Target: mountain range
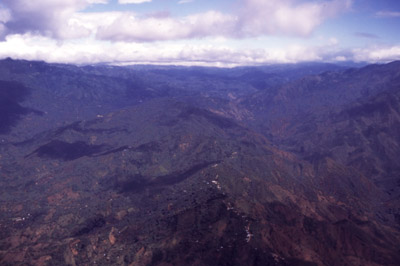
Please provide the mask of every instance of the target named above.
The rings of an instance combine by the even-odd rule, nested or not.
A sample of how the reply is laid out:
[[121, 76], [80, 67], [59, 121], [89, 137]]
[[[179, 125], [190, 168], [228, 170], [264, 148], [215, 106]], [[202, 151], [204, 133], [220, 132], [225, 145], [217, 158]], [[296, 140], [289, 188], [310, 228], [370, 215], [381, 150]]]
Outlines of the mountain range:
[[400, 154], [400, 62], [351, 68], [339, 65], [315, 63], [230, 68], [218, 68], [140, 65], [121, 67], [104, 65], [78, 66], [6, 59], [0, 62], [0, 264], [5, 265], [400, 265], [400, 166], [397, 160]]

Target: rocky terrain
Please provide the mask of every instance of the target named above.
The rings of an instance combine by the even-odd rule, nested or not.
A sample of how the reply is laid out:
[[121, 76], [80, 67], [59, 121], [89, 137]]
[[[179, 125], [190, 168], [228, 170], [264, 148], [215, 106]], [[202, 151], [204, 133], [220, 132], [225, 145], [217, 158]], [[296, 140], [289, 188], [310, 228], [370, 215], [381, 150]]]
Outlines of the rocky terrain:
[[5, 265], [398, 265], [400, 261], [400, 220], [399, 135], [399, 103], [400, 67], [398, 62], [355, 69], [323, 64], [295, 65], [225, 69], [142, 66], [128, 67], [51, 65], [41, 62], [7, 60], [0, 61], [0, 122], [0, 264]]

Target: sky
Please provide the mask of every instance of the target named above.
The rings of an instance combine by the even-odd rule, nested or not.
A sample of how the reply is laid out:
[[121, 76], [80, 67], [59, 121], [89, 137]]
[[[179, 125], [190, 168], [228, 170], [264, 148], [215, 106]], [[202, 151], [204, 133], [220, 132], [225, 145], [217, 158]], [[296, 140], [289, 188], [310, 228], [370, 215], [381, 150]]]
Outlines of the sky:
[[279, 63], [318, 62], [342, 62], [346, 61], [376, 63], [384, 63], [400, 59], [400, 0], [394, 0], [33, 0], [0, 0], [0, 58], [10, 57], [14, 59], [39, 60], [54, 63], [92, 64], [105, 63], [121, 65], [130, 64], [161, 64], [217, 66], [226, 67], [242, 65], [259, 65]]

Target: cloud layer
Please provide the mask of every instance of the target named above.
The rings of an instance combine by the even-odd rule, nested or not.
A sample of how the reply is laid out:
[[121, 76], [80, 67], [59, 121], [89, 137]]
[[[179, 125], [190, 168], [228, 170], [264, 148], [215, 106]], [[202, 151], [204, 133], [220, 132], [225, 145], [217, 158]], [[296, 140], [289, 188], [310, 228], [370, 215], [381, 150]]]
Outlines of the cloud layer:
[[[325, 20], [347, 10], [351, 5], [351, 0], [335, 0], [303, 3], [292, 0], [240, 0], [240, 11], [233, 14], [227, 14], [213, 10], [204, 13], [194, 14], [182, 17], [145, 17], [129, 12], [120, 12], [114, 13], [113, 19], [107, 24], [100, 20], [89, 27], [85, 24], [86, 20], [85, 13], [76, 13], [95, 3], [106, 3], [108, 0], [38, 0], [34, 1], [28, 0], [4, 0], [3, 5], [8, 8], [0, 10], [0, 21], [4, 29], [4, 33], [33, 33], [60, 39], [73, 39], [86, 37], [94, 34], [99, 40], [145, 42], [182, 39], [202, 38], [212, 36], [221, 36], [233, 38], [240, 38], [270, 35], [283, 35], [306, 36], [312, 33], [315, 28]], [[118, 0], [121, 4], [150, 2], [152, 0]]]
[[25, 33], [29, 32], [36, 34], [60, 39], [73, 38], [78, 38], [89, 35], [91, 33], [84, 27], [78, 27], [74, 22], [74, 15], [79, 11], [84, 9], [92, 4], [99, 3], [107, 3], [107, 0], [40, 0], [36, 1], [26, 0], [3, 0], [3, 12], [8, 12], [10, 16], [3, 24], [6, 30], [4, 34]]
[[[311, 37], [320, 24], [351, 9], [354, 0], [237, 0], [231, 13], [215, 10], [181, 16], [173, 16], [167, 11], [157, 12], [150, 14], [142, 14], [131, 11], [97, 12], [83, 12], [90, 6], [96, 4], [107, 4], [111, 0], [3, 0], [0, 4], [0, 38], [0, 58], [8, 57], [66, 63], [99, 63], [103, 62], [118, 63], [156, 63], [230, 66], [237, 65], [253, 65], [269, 63], [292, 63], [304, 61], [342, 61], [347, 60], [381, 62], [400, 59], [400, 45], [384, 45], [354, 49], [342, 49], [337, 39], [327, 37], [317, 45], [300, 41], [286, 42], [286, 45], [264, 46], [251, 44], [252, 40], [256, 42], [261, 39], [271, 39], [283, 37], [295, 40], [305, 40]], [[364, 32], [358, 32], [352, 34], [363, 39], [377, 39], [376, 35]], [[152, 0], [119, 0], [118, 4], [142, 4]], [[375, 15], [382, 17], [397, 17], [397, 12], [382, 12]], [[188, 3], [192, 0], [176, 0], [176, 4]], [[250, 45], [237, 45], [239, 41]]]
[[145, 63], [168, 64], [181, 64], [215, 66], [258, 65], [269, 63], [294, 63], [308, 61], [320, 61], [335, 62], [339, 61], [386, 62], [394, 60], [400, 60], [400, 46], [379, 46], [367, 48], [342, 50], [335, 39], [327, 40], [315, 46], [291, 45], [279, 48], [252, 49], [234, 48], [211, 40], [205, 44], [200, 44], [183, 42], [153, 43], [103, 42], [92, 39], [64, 41], [61, 45], [57, 40], [47, 37], [28, 34], [16, 34], [7, 37], [7, 42], [0, 42], [0, 58], [11, 57], [16, 59], [43, 60], [49, 62], [88, 64], [103, 63]]

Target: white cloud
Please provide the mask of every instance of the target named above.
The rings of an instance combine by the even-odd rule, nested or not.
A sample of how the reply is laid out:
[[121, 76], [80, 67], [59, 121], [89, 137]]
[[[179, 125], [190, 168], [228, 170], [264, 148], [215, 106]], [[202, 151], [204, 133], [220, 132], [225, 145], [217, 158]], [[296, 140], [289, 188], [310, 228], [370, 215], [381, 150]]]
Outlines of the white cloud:
[[[6, 18], [10, 21], [5, 26], [3, 32], [16, 33], [25, 33], [29, 32], [60, 39], [84, 38], [96, 33], [99, 39], [114, 41], [134, 41], [145, 42], [180, 39], [203, 38], [210, 36], [219, 36], [239, 38], [270, 35], [283, 35], [306, 36], [312, 33], [314, 29], [326, 19], [346, 10], [351, 6], [352, 0], [336, 0], [317, 2], [300, 2], [293, 0], [242, 0], [242, 9], [235, 14], [226, 14], [213, 10], [203, 13], [195, 14], [184, 17], [170, 17], [172, 16], [142, 18], [127, 12], [120, 12], [118, 16], [113, 16], [113, 20], [106, 24], [102, 20], [92, 21], [90, 27], [86, 27], [84, 16], [77, 13], [91, 4], [107, 3], [109, 0], [38, 0], [33, 3], [31, 0], [4, 0], [4, 5], [10, 9], [0, 12], [0, 20]], [[122, 4], [148, 2], [152, 0], [118, 0]], [[7, 13], [12, 15], [8, 18]]]
[[143, 42], [160, 41], [181, 39], [202, 38], [213, 36], [221, 36], [233, 38], [240, 38], [271, 35], [283, 35], [306, 36], [311, 34], [315, 28], [325, 20], [334, 16], [348, 9], [352, 5], [352, 0], [334, 0], [330, 1], [298, 3], [292, 0], [243, 0], [243, 6], [237, 14], [226, 14], [216, 11], [210, 11], [183, 17], [174, 18], [169, 16], [165, 17], [158, 17], [142, 18], [126, 13], [121, 13], [121, 16], [110, 25], [100, 27], [97, 32], [97, 37], [102, 40], [119, 41], [125, 41], [130, 42], [134, 41]]
[[77, 28], [75, 23], [72, 26], [69, 20], [79, 11], [84, 9], [92, 4], [104, 4], [108, 2], [108, 0], [34, 0], [3, 0], [3, 5], [11, 16], [5, 25], [7, 29], [8, 34], [19, 33], [27, 33], [29, 32], [46, 36], [51, 36], [55, 38], [78, 38], [86, 36], [90, 33], [84, 28]]
[[261, 0], [243, 0], [245, 6], [241, 8], [240, 17], [240, 33], [246, 36], [271, 35], [287, 35], [306, 36], [312, 33], [313, 30], [325, 20], [349, 9], [352, 4], [352, 0], [339, 0], [312, 2], [302, 2], [291, 0], [271, 0], [267, 1]]
[[344, 56], [336, 56], [334, 61], [341, 62], [343, 62], [349, 60]]
[[353, 60], [357, 62], [376, 62], [380, 63], [381, 62], [383, 63], [392, 61], [396, 60], [400, 60], [400, 45], [396, 45], [394, 46], [384, 47], [374, 46], [376, 47], [371, 47], [360, 49], [353, 49], [352, 52], [353, 56], [352, 60]]
[[379, 17], [400, 17], [400, 12], [392, 11], [380, 11], [376, 13], [376, 16]]
[[194, 2], [194, 0], [182, 0], [178, 1], [178, 4], [185, 4]]
[[96, 36], [100, 39], [118, 41], [137, 41], [141, 42], [146, 41], [160, 40], [177, 39], [183, 38], [189, 34], [189, 30], [187, 26], [172, 18], [155, 18], [153, 17], [144, 19], [140, 19], [129, 13], [123, 13], [111, 24], [99, 28]]
[[152, 2], [152, 0], [118, 0], [118, 3], [121, 4], [139, 4], [148, 2]]
[[[3, 0], [3, 8], [0, 7], [0, 35], [6, 38], [0, 44], [0, 58], [8, 57], [68, 63], [91, 63], [108, 62], [121, 63], [128, 62], [168, 64], [166, 63], [228, 66], [311, 61], [339, 61], [348, 60], [378, 62], [385, 62], [400, 58], [400, 46], [384, 47], [370, 47], [362, 49], [339, 50], [339, 40], [332, 38], [323, 40], [317, 45], [308, 43], [303, 39], [298, 39], [300, 44], [289, 44], [267, 48], [262, 45], [252, 45], [252, 41], [257, 42], [263, 36], [285, 35], [290, 36], [309, 36], [315, 28], [326, 20], [350, 8], [353, 1], [349, 0], [315, 1], [275, 0], [243, 0], [241, 10], [231, 14], [211, 10], [207, 12], [180, 17], [173, 17], [167, 12], [144, 16], [131, 12], [112, 12], [92, 13], [78, 12], [93, 4], [107, 3], [107, 0], [38, 0], [34, 3], [30, 0]], [[247, 39], [245, 45], [231, 45], [247, 37], [255, 39]]]
[[11, 57], [16, 59], [43, 60], [49, 62], [90, 64], [95, 63], [108, 62], [116, 64], [121, 63], [145, 63], [168, 64], [204, 65], [221, 66], [256, 65], [274, 63], [293, 63], [307, 61], [338, 61], [346, 59], [355, 59], [359, 61], [376, 60], [380, 57], [380, 61], [390, 61], [393, 56], [400, 57], [400, 47], [393, 47], [382, 50], [373, 49], [362, 51], [339, 51], [337, 45], [330, 44], [328, 39], [316, 46], [311, 46], [296, 44], [272, 48], [233, 48], [226, 42], [210, 40], [206, 43], [193, 41], [138, 43], [98, 41], [92, 38], [77, 40], [66, 40], [61, 43], [51, 38], [29, 34], [15, 34], [7, 36], [6, 42], [0, 42], [0, 58]]
[[158, 17], [140, 18], [131, 13], [126, 12], [121, 14], [114, 22], [106, 26], [99, 27], [97, 33], [97, 38], [102, 40], [147, 42], [163, 40], [171, 40], [197, 38], [211, 36], [216, 36], [231, 33], [235, 22], [233, 17], [214, 11], [209, 11], [205, 13], [192, 15], [178, 19], [167, 16], [163, 17]]

